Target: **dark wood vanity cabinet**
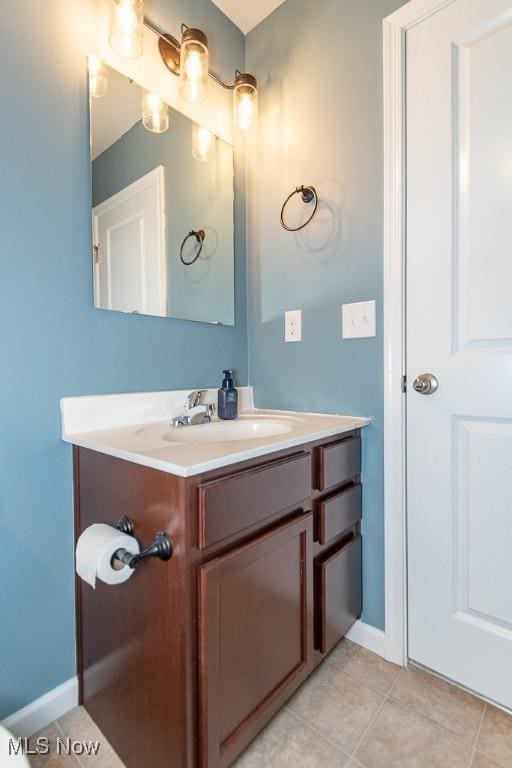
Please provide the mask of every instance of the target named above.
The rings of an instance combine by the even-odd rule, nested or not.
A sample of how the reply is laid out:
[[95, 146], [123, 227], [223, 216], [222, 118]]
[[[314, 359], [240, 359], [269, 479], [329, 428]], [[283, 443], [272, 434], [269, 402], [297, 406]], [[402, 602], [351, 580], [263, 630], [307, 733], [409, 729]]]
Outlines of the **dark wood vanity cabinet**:
[[95, 591], [77, 579], [77, 610], [80, 699], [129, 768], [147, 765], [175, 768], [218, 768], [229, 766], [341, 638], [361, 613], [361, 493], [360, 476], [361, 446], [358, 431], [315, 443], [188, 478], [183, 478], [75, 447], [75, 499], [77, 534], [96, 521], [114, 524], [121, 515], [128, 515], [143, 546], [149, 543], [157, 530], [165, 530], [173, 541], [174, 556], [167, 564], [155, 559], [142, 563], [129, 581], [112, 588], [99, 582]]

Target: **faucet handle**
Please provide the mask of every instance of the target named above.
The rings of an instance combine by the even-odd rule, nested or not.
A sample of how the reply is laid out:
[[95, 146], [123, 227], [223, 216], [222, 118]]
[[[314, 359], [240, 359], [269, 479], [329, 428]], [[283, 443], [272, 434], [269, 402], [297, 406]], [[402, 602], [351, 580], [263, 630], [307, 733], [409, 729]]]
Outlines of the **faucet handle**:
[[197, 390], [190, 393], [187, 398], [188, 402], [188, 408], [191, 409], [196, 407], [199, 405], [203, 404], [203, 397], [207, 394], [207, 390]]

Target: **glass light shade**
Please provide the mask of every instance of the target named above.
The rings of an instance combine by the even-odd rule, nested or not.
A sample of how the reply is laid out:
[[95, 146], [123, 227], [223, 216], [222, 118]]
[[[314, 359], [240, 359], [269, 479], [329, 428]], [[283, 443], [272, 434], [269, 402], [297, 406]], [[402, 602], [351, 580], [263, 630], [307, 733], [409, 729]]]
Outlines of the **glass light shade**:
[[250, 75], [244, 74], [239, 74], [236, 79], [235, 83], [233, 104], [234, 112], [234, 123], [243, 135], [247, 137], [252, 135], [255, 131], [257, 123], [258, 97], [257, 84], [255, 78]]
[[187, 29], [184, 34], [182, 39], [180, 57], [180, 94], [187, 102], [198, 103], [205, 101], [208, 95], [208, 78], [209, 58], [206, 35], [199, 30]]
[[200, 162], [207, 162], [215, 157], [216, 143], [216, 136], [209, 130], [203, 126], [193, 123], [192, 150], [193, 158]]
[[168, 130], [170, 124], [169, 113], [169, 107], [157, 94], [145, 91], [144, 90], [142, 100], [142, 119], [144, 127], [148, 130], [154, 133], [162, 133]]
[[115, 0], [115, 4], [113, 8], [113, 15], [111, 31], [109, 39], [110, 45], [113, 51], [120, 56], [127, 59], [137, 59], [142, 55], [143, 47], [143, 33], [144, 13], [143, 0]]
[[102, 97], [107, 92], [108, 84], [107, 71], [101, 60], [94, 54], [89, 54], [88, 59], [89, 85], [90, 95], [95, 98]]

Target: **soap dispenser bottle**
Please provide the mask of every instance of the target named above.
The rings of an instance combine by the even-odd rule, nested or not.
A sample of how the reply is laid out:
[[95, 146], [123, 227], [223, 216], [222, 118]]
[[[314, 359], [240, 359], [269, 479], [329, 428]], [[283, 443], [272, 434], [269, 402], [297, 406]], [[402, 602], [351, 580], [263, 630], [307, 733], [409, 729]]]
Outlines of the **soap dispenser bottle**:
[[230, 370], [223, 370], [224, 377], [222, 382], [222, 386], [218, 391], [218, 415], [220, 419], [229, 420], [236, 419], [238, 414], [238, 393], [233, 383], [233, 372]]

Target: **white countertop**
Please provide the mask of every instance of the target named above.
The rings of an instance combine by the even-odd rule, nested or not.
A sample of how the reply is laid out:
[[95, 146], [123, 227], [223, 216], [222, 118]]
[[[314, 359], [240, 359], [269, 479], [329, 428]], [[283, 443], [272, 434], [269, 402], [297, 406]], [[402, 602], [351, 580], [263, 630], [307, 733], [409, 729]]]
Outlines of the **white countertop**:
[[[210, 439], [209, 429], [214, 439], [220, 422], [215, 418], [211, 424], [203, 424], [191, 427], [171, 427], [172, 417], [182, 413], [186, 397], [191, 390], [127, 395], [114, 395], [64, 399], [61, 403], [63, 427], [62, 439], [72, 444], [179, 476], [186, 477], [310, 442], [331, 437], [366, 426], [371, 422], [365, 418], [254, 409], [251, 387], [239, 388], [240, 413], [235, 430], [254, 423], [265, 425], [282, 425], [283, 433], [239, 439], [222, 440]], [[208, 390], [208, 401], [215, 402], [216, 390]]]

